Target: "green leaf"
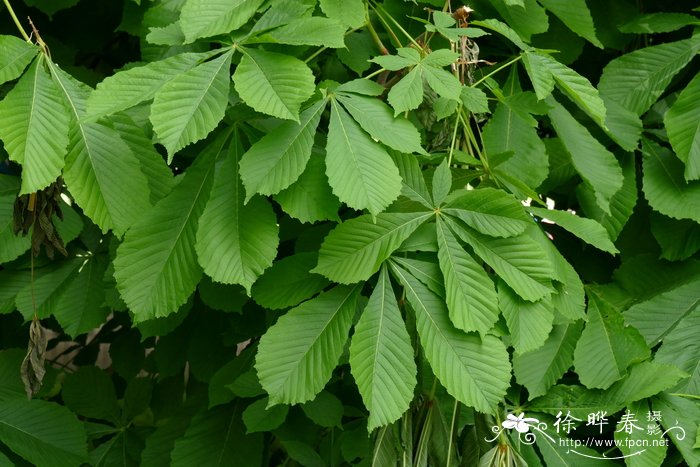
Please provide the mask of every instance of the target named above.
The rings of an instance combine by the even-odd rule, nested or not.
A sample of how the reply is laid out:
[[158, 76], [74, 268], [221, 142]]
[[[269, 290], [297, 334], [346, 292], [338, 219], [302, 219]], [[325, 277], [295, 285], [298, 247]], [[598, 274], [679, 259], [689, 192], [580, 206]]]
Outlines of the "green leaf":
[[192, 42], [200, 38], [208, 37], [228, 33], [241, 27], [253, 16], [264, 0], [185, 0], [180, 16], [180, 23], [187, 42]]
[[279, 427], [284, 422], [290, 406], [285, 405], [279, 405], [267, 408], [268, 398], [266, 397], [256, 401], [250, 405], [243, 411], [242, 416], [243, 421], [246, 427], [246, 433], [251, 433], [271, 431]]
[[[631, 433], [619, 429], [615, 431], [614, 436], [615, 441], [620, 443], [619, 448], [623, 455], [628, 456], [625, 463], [630, 467], [657, 467], [661, 465], [667, 453], [668, 447], [665, 443], [659, 443], [659, 434], [653, 434], [657, 430], [662, 431], [656, 421], [645, 419], [650, 410], [649, 402], [645, 400], [635, 402], [627, 405], [626, 412], [635, 415], [640, 422], [645, 422], [642, 429], [637, 430], [633, 429]], [[641, 454], [636, 454], [640, 451], [639, 447], [634, 446], [644, 446], [646, 447]]]
[[651, 140], [643, 139], [642, 150], [644, 155], [643, 164], [643, 192], [651, 207], [658, 212], [675, 219], [690, 219], [700, 223], [700, 212], [697, 208], [700, 204], [700, 181], [693, 181], [687, 182], [684, 178], [684, 167], [681, 161], [674, 156], [669, 149], [662, 147]]
[[[669, 437], [674, 445], [682, 455], [688, 465], [700, 465], [700, 453], [695, 445], [697, 442], [698, 433], [700, 430], [696, 421], [700, 415], [700, 409], [696, 401], [690, 400], [676, 396], [662, 394], [652, 401], [652, 409], [662, 413], [661, 424], [666, 431], [670, 430]], [[679, 431], [675, 426], [679, 426], [684, 429], [685, 435], [681, 437]]]
[[559, 18], [568, 27], [577, 34], [590, 42], [597, 47], [602, 49], [603, 45], [596, 36], [596, 31], [591, 14], [586, 4], [585, 0], [577, 0], [573, 1], [567, 0], [540, 0], [541, 4]]
[[611, 214], [610, 206], [611, 199], [622, 187], [624, 180], [622, 171], [613, 153], [609, 151], [596, 139], [591, 135], [584, 125], [580, 123], [562, 106], [554, 100], [550, 99], [551, 108], [549, 112], [549, 117], [556, 131], [567, 150], [571, 155], [573, 165], [582, 177], [594, 190], [597, 203], [605, 213]]
[[620, 32], [635, 34], [649, 34], [671, 32], [682, 28], [689, 25], [696, 25], [700, 23], [697, 17], [686, 13], [657, 12], [639, 16], [619, 26]]
[[650, 353], [642, 337], [636, 329], [629, 327], [625, 327], [622, 315], [610, 306], [595, 297], [589, 296], [588, 321], [577, 344], [574, 354], [574, 364], [580, 380], [586, 387], [606, 389], [624, 376], [629, 365], [648, 358]]
[[64, 159], [68, 143], [69, 115], [58, 90], [45, 68], [43, 55], [36, 60], [13, 88], [0, 103], [0, 138], [3, 142], [10, 159], [22, 165], [22, 182], [20, 194], [32, 193], [46, 187], [59, 176], [64, 165]]
[[337, 99], [366, 132], [379, 141], [396, 150], [403, 153], [415, 153], [426, 154], [421, 145], [421, 140], [419, 132], [411, 122], [401, 117], [397, 118], [393, 116], [391, 109], [379, 99], [347, 93], [349, 94], [338, 94]]
[[505, 20], [517, 33], [521, 37], [527, 41], [530, 41], [532, 35], [543, 33], [548, 29], [549, 24], [546, 12], [535, 0], [523, 0], [518, 2], [523, 4], [523, 7], [513, 7], [507, 4], [510, 0], [490, 0], [493, 6]]
[[589, 80], [582, 76], [572, 69], [564, 65], [548, 55], [542, 54], [538, 61], [540, 65], [544, 66], [552, 75], [558, 89], [564, 94], [600, 126], [604, 128], [606, 116], [606, 110], [605, 105], [596, 88], [592, 86]]
[[555, 83], [554, 77], [548, 66], [547, 55], [538, 53], [523, 53], [521, 56], [524, 67], [530, 79], [537, 97], [539, 100], [543, 100], [549, 96], [554, 89]]
[[533, 221], [527, 214], [521, 204], [509, 194], [501, 190], [487, 187], [465, 192], [460, 195], [449, 200], [446, 207], [442, 211], [451, 216], [457, 217], [476, 230], [486, 235], [502, 237], [509, 237], [522, 234]]
[[461, 95], [462, 85], [457, 77], [451, 73], [441, 68], [434, 66], [428, 64], [430, 57], [438, 52], [433, 52], [433, 54], [427, 56], [421, 66], [422, 76], [431, 88], [440, 96], [450, 99], [459, 100]]
[[0, 59], [0, 84], [13, 80], [19, 77], [27, 66], [32, 61], [40, 49], [30, 42], [24, 41], [16, 37], [7, 35], [0, 35], [0, 49], [4, 51]]
[[676, 74], [688, 64], [700, 49], [700, 34], [689, 39], [657, 45], [636, 50], [611, 61], [605, 66], [598, 86], [602, 96], [614, 101], [639, 116], [646, 112], [661, 95]]
[[369, 61], [376, 63], [387, 70], [395, 71], [418, 64], [421, 59], [420, 55], [417, 50], [409, 48], [397, 48], [397, 55], [381, 55], [373, 58]]
[[605, 213], [598, 205], [593, 189], [588, 185], [584, 183], [580, 184], [577, 190], [577, 196], [583, 210], [588, 217], [597, 221], [606, 229], [611, 239], [616, 240], [630, 217], [637, 203], [636, 170], [634, 157], [631, 155], [627, 155], [622, 158], [621, 164], [624, 177], [623, 186], [610, 200], [610, 214]]
[[229, 465], [261, 465], [264, 439], [262, 434], [246, 434], [240, 408], [229, 405], [206, 411], [201, 411], [193, 417], [183, 436], [176, 439], [171, 455], [171, 464], [175, 467], [183, 467], [195, 465], [203, 465], [221, 467]]
[[242, 157], [240, 163], [240, 175], [246, 190], [246, 203], [256, 193], [267, 195], [275, 194], [293, 184], [303, 172], [311, 156], [314, 137], [326, 104], [325, 100], [321, 100], [303, 112], [300, 117], [300, 122], [284, 122], [257, 141]]
[[17, 308], [26, 319], [30, 319], [36, 313], [39, 318], [48, 318], [53, 312], [57, 302], [61, 296], [66, 290], [68, 285], [74, 279], [83, 260], [76, 258], [70, 259], [51, 266], [45, 270], [39, 271], [42, 275], [36, 279], [33, 284], [29, 283], [17, 294], [16, 301]]
[[40, 400], [17, 400], [0, 402], [0, 442], [34, 465], [41, 465], [63, 467], [71, 467], [83, 464], [87, 461], [87, 448], [85, 431], [81, 422], [66, 408], [57, 404]]
[[271, 309], [280, 309], [297, 305], [304, 300], [311, 297], [325, 288], [330, 282], [323, 277], [309, 272], [317, 262], [317, 254], [311, 252], [307, 253], [298, 253], [275, 262], [255, 283], [252, 289], [252, 298], [261, 306]]
[[119, 413], [119, 408], [115, 389], [110, 377], [106, 372], [94, 366], [86, 366], [80, 368], [75, 372], [68, 375], [63, 382], [62, 395], [63, 400], [67, 407], [77, 414], [89, 418], [116, 420]]
[[423, 102], [423, 79], [419, 68], [415, 67], [397, 83], [392, 87], [387, 96], [389, 104], [395, 109], [395, 115], [415, 109]]
[[324, 46], [330, 48], [345, 48], [344, 38], [345, 32], [345, 28], [340, 21], [321, 17], [307, 17], [296, 19], [270, 32], [269, 36], [276, 41], [283, 44]]
[[513, 368], [515, 376], [518, 382], [526, 387], [531, 399], [545, 394], [567, 371], [573, 365], [575, 345], [581, 334], [581, 321], [570, 324], [556, 325], [542, 346], [535, 350], [515, 355], [513, 359]]
[[515, 351], [516, 355], [535, 350], [543, 346], [551, 331], [554, 318], [554, 311], [550, 298], [545, 298], [536, 302], [528, 302], [523, 300], [509, 287], [501, 282], [498, 287], [498, 306], [502, 312], [510, 331], [511, 341]]
[[5, 401], [15, 399], [26, 399], [26, 395], [24, 387], [19, 375], [22, 362], [26, 352], [22, 349], [5, 349], [0, 352], [0, 401]]
[[659, 293], [646, 300], [631, 307], [624, 314], [625, 322], [637, 329], [644, 338], [649, 346], [653, 346], [663, 340], [666, 335], [673, 331], [683, 319], [689, 315], [700, 303], [697, 291], [700, 283], [698, 279], [671, 288], [670, 290]]
[[155, 94], [150, 117], [155, 132], [167, 151], [170, 162], [177, 151], [190, 144], [204, 138], [215, 129], [223, 117], [227, 106], [230, 83], [229, 79], [232, 50], [217, 58], [199, 65], [175, 77], [163, 85]]
[[87, 105], [86, 118], [96, 118], [130, 108], [144, 101], [152, 99], [160, 88], [169, 81], [194, 67], [200, 62], [211, 56], [211, 53], [184, 53], [118, 72], [98, 83], [96, 90], [90, 95]]
[[686, 394], [700, 394], [700, 309], [696, 306], [694, 310], [679, 320], [677, 324], [663, 339], [663, 343], [655, 355], [655, 362], [671, 364], [690, 375], [676, 390]]
[[365, 7], [362, 0], [320, 0], [320, 5], [322, 10], [325, 15], [342, 23], [348, 27], [353, 29], [361, 27], [365, 21]]
[[676, 261], [688, 259], [700, 250], [700, 224], [690, 220], [675, 220], [656, 213], [652, 213], [651, 218], [651, 230], [654, 237], [661, 247], [662, 251], [661, 257], [670, 261]]
[[420, 225], [433, 215], [432, 213], [383, 213], [376, 216], [375, 222], [370, 215], [365, 215], [351, 219], [340, 224], [325, 238], [320, 250], [318, 265], [311, 271], [320, 274], [334, 281], [347, 284], [354, 283], [367, 279], [378, 270], [383, 261], [387, 259]]
[[409, 155], [396, 153], [392, 153], [392, 158], [397, 166], [402, 180], [402, 187], [401, 194], [411, 200], [419, 203], [429, 209], [433, 209], [435, 204], [427, 187], [422, 170], [416, 157]]
[[434, 172], [432, 180], [432, 195], [435, 205], [441, 205], [449, 193], [452, 187], [452, 175], [450, 166], [446, 158], [443, 160]]
[[532, 47], [526, 44], [520, 36], [510, 27], [504, 23], [496, 19], [488, 18], [490, 19], [470, 21], [470, 25], [476, 26], [491, 30], [503, 36], [523, 51], [532, 50]]
[[391, 158], [382, 147], [373, 141], [360, 127], [336, 102], [332, 101], [331, 117], [327, 142], [326, 161], [328, 179], [335, 195], [348, 206], [359, 210], [368, 209], [372, 215], [376, 215], [383, 210], [398, 197], [401, 189], [401, 178], [396, 167]]
[[409, 408], [416, 382], [416, 367], [413, 348], [402, 318], [386, 268], [382, 268], [377, 284], [356, 326], [350, 347], [350, 363], [352, 372], [365, 405], [369, 411], [368, 431], [395, 422]]
[[481, 412], [493, 413], [504, 396], [510, 380], [510, 365], [505, 345], [497, 338], [491, 335], [487, 335], [481, 338], [474, 334], [467, 334], [456, 329], [450, 322], [447, 309], [443, 300], [401, 268], [392, 265], [392, 270], [404, 287], [408, 301], [415, 312], [417, 329], [426, 357], [433, 371], [450, 395], [466, 405], [472, 407]]
[[359, 287], [338, 286], [291, 310], [268, 329], [261, 339], [255, 365], [261, 384], [270, 397], [270, 405], [283, 403], [292, 404], [308, 401], [321, 391], [329, 379], [343, 351], [356, 309], [359, 293]]
[[[445, 297], [445, 289], [442, 278], [442, 274], [438, 263], [431, 261], [424, 261], [408, 258], [403, 258], [398, 256], [394, 256], [389, 259], [398, 265], [424, 284], [433, 292], [440, 297]], [[424, 227], [435, 233], [435, 228], [429, 224], [423, 224]]]
[[299, 110], [301, 106], [314, 92], [314, 77], [308, 66], [300, 60], [292, 56], [255, 49], [244, 49], [238, 48], [243, 51], [243, 56], [233, 75], [235, 88], [244, 102], [257, 111], [277, 117], [292, 120], [299, 122]]
[[292, 185], [278, 193], [274, 198], [286, 213], [304, 223], [311, 223], [326, 220], [339, 221], [338, 212], [341, 206], [340, 202], [332, 192], [326, 173], [325, 160], [321, 150], [312, 153], [304, 171]]
[[202, 215], [197, 232], [196, 251], [205, 273], [215, 281], [227, 284], [241, 284], [250, 293], [251, 286], [265, 269], [271, 266], [276, 255], [279, 242], [277, 220], [270, 204], [266, 199], [256, 197], [245, 206], [243, 187], [238, 174], [239, 160], [242, 149], [238, 140], [233, 140], [230, 145], [228, 153], [216, 172], [210, 198]]
[[[148, 197], [149, 190], [148, 183], [138, 159], [116, 131], [101, 122], [82, 122], [90, 89], [70, 76], [56, 66], [51, 65], [54, 80], [70, 110], [72, 126], [64, 171], [64, 178], [71, 193], [84, 212], [105, 232], [110, 229], [120, 236], [146, 211], [151, 207]], [[115, 152], [119, 153], [120, 157], [114, 157]]]
[[687, 181], [700, 179], [700, 110], [696, 104], [700, 99], [700, 75], [696, 75], [679, 95], [677, 100], [664, 115], [664, 123], [667, 130], [669, 140], [678, 158], [686, 164], [684, 175]]
[[343, 403], [331, 392], [324, 390], [319, 393], [314, 399], [301, 405], [302, 410], [306, 416], [316, 424], [321, 426], [330, 428], [335, 427], [340, 427], [342, 424], [342, 418], [344, 414], [344, 410]]
[[550, 295], [553, 291], [551, 281], [556, 275], [552, 263], [540, 245], [526, 235], [506, 238], [495, 238], [486, 236], [467, 228], [459, 228], [454, 231], [467, 243], [472, 246], [476, 254], [480, 257], [523, 299], [534, 302]]
[[488, 113], [489, 111], [487, 96], [481, 89], [469, 86], [463, 86], [460, 93], [460, 98], [464, 106], [469, 112], [478, 113]]
[[449, 311], [449, 317], [455, 327], [468, 332], [477, 331], [484, 336], [493, 326], [498, 319], [498, 298], [493, 282], [483, 269], [459, 243], [444, 221], [439, 216], [436, 221], [438, 245], [438, 259], [444, 279], [446, 295], [446, 304]]
[[607, 135], [622, 148], [627, 151], [635, 151], [638, 147], [639, 139], [641, 138], [643, 126], [641, 120], [636, 114], [605, 95], [601, 95], [605, 104], [606, 110], [605, 126], [603, 128]]
[[184, 177], [167, 196], [160, 201], [127, 232], [114, 261], [115, 277], [121, 296], [134, 314], [134, 320], [139, 321], [166, 316], [177, 311], [195, 289], [203, 271], [196, 260], [195, 243], [198, 222], [207, 202], [212, 184], [214, 163], [226, 141], [220, 138], [213, 142], [200, 154], [196, 163], [188, 169]]
[[528, 207], [529, 211], [543, 219], [550, 220], [564, 229], [570, 232], [587, 243], [594, 246], [600, 250], [615, 254], [619, 252], [611, 240], [608, 233], [602, 225], [595, 220], [576, 216], [576, 214], [566, 211], [562, 211], [533, 207]]
[[282, 444], [289, 458], [297, 462], [301, 465], [308, 467], [325, 467], [326, 465], [322, 457], [318, 454], [316, 450], [306, 443], [300, 441], [284, 440]]

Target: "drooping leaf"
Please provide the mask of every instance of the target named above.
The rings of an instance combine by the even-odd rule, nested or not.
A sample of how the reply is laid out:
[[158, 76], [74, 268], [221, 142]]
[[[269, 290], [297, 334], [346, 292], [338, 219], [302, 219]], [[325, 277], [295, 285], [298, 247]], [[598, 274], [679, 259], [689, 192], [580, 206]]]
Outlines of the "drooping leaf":
[[481, 412], [492, 413], [504, 395], [510, 381], [510, 366], [507, 352], [503, 343], [491, 334], [481, 338], [474, 334], [467, 334], [455, 328], [449, 320], [448, 311], [443, 300], [401, 268], [392, 265], [392, 270], [404, 287], [408, 301], [415, 312], [417, 330], [427, 359], [433, 371], [448, 392], [459, 401]]
[[306, 302], [291, 310], [270, 327], [261, 339], [255, 365], [261, 384], [270, 397], [270, 405], [283, 403], [288, 404], [301, 403], [312, 399], [326, 384], [343, 351], [357, 306], [359, 287], [338, 286]]
[[575, 346], [582, 330], [581, 321], [574, 323], [554, 326], [547, 339], [542, 346], [535, 350], [515, 355], [513, 359], [513, 368], [517, 381], [528, 389], [531, 399], [545, 394], [564, 374], [573, 364]]
[[700, 179], [700, 111], [696, 105], [700, 98], [700, 74], [691, 80], [670, 109], [664, 114], [664, 123], [668, 133], [668, 137], [677, 157], [685, 163], [684, 177], [687, 181]]
[[[117, 235], [121, 235], [146, 211], [151, 207], [148, 197], [148, 182], [142, 170], [138, 159], [116, 131], [101, 122], [84, 122], [80, 120], [85, 114], [90, 89], [70, 76], [56, 66], [51, 65], [54, 79], [71, 114], [72, 125], [64, 175], [66, 183], [72, 194], [85, 213], [105, 232], [112, 228]], [[119, 153], [120, 157], [114, 157], [115, 151]]]
[[89, 96], [85, 119], [94, 118], [115, 113], [132, 107], [144, 101], [152, 99], [157, 91], [166, 83], [172, 79], [193, 68], [200, 62], [211, 56], [211, 53], [184, 53], [118, 72], [106, 78], [98, 84], [96, 90]]
[[483, 234], [500, 237], [509, 237], [522, 234], [528, 226], [533, 222], [516, 199], [504, 191], [492, 188], [481, 188], [477, 190], [466, 191], [457, 197], [450, 199], [446, 206], [442, 211], [463, 221], [468, 225]]
[[328, 280], [321, 276], [310, 272], [316, 263], [318, 258], [317, 254], [310, 253], [298, 253], [275, 262], [255, 283], [252, 289], [252, 298], [260, 305], [270, 309], [279, 309], [297, 305], [302, 301], [316, 294], [329, 284]]
[[0, 138], [3, 142], [10, 159], [22, 165], [22, 182], [20, 194], [32, 193], [46, 187], [59, 176], [64, 165], [64, 159], [68, 142], [69, 114], [59, 91], [46, 70], [43, 56], [39, 56], [14, 87], [0, 103]]
[[301, 405], [301, 408], [305, 415], [316, 424], [325, 427], [340, 427], [342, 424], [342, 419], [344, 412], [344, 407], [342, 401], [330, 391], [323, 390], [312, 400]]
[[484, 270], [459, 243], [443, 220], [439, 217], [436, 221], [438, 245], [438, 257], [440, 266], [444, 279], [446, 295], [446, 304], [449, 311], [449, 317], [455, 327], [468, 332], [477, 331], [482, 335], [486, 334], [498, 319], [498, 299], [493, 282], [488, 276]]
[[381, 264], [396, 249], [424, 222], [433, 214], [432, 213], [386, 213], [378, 214], [374, 223], [370, 214], [351, 219], [340, 224], [325, 238], [320, 250], [318, 265], [311, 272], [321, 274], [334, 281], [347, 284], [353, 283], [368, 279], [371, 275], [378, 271]]
[[34, 465], [50, 465], [60, 467], [72, 467], [83, 464], [87, 459], [87, 447], [85, 430], [82, 423], [66, 408], [58, 404], [41, 400], [23, 400], [0, 401], [0, 442]]
[[588, 321], [577, 344], [574, 354], [574, 361], [575, 367], [581, 381], [586, 387], [606, 389], [625, 375], [630, 364], [647, 359], [650, 353], [640, 333], [632, 327], [625, 327], [622, 315], [610, 306], [594, 296], [589, 296]]
[[381, 270], [377, 284], [356, 326], [350, 347], [350, 364], [352, 373], [369, 414], [367, 429], [371, 431], [375, 428], [393, 423], [408, 409], [416, 383], [416, 366], [410, 339], [406, 330], [386, 268]]
[[554, 312], [550, 297], [534, 302], [527, 302], [516, 295], [510, 287], [501, 282], [498, 287], [498, 305], [503, 314], [509, 329], [512, 342], [516, 355], [535, 350], [543, 346], [552, 329], [552, 325], [554, 318]]
[[7, 35], [0, 35], [0, 49], [4, 51], [0, 59], [0, 84], [13, 80], [19, 77], [25, 69], [38, 53], [39, 48], [30, 42], [24, 41], [16, 37]]
[[556, 275], [550, 260], [539, 245], [527, 235], [505, 238], [493, 238], [467, 228], [456, 227], [454, 232], [473, 248], [475, 253], [485, 261], [519, 296], [528, 301], [537, 301], [550, 295], [553, 291], [551, 281]]
[[413, 124], [401, 117], [394, 117], [390, 108], [379, 99], [347, 93], [338, 95], [337, 99], [360, 125], [365, 130], [373, 137], [395, 150], [405, 153], [425, 153], [421, 146], [420, 134]]
[[316, 222], [324, 220], [339, 221], [338, 212], [342, 204], [333, 193], [327, 179], [325, 160], [321, 149], [312, 153], [304, 171], [294, 183], [277, 194], [274, 198], [287, 214], [304, 222]]
[[643, 156], [643, 190], [645, 197], [653, 209], [667, 216], [677, 219], [691, 219], [696, 222], [700, 222], [700, 212], [697, 208], [700, 204], [700, 181], [691, 181], [687, 182], [684, 178], [684, 164], [672, 154], [670, 150], [657, 144], [651, 140], [643, 139], [642, 146]]
[[164, 198], [160, 201], [129, 230], [118, 250], [114, 261], [115, 277], [121, 296], [134, 314], [135, 322], [166, 316], [177, 311], [195, 289], [203, 271], [198, 263], [195, 247], [198, 222], [207, 202], [213, 181], [214, 163], [225, 143], [225, 138], [218, 137], [200, 154], [197, 162], [189, 168], [183, 180]]
[[268, 398], [263, 398], [256, 401], [250, 405], [243, 411], [242, 416], [243, 421], [246, 427], [246, 433], [251, 433], [271, 431], [280, 426], [284, 421], [288, 412], [289, 406], [285, 405], [279, 405], [270, 407], [266, 407], [268, 404]]
[[617, 249], [610, 239], [609, 235], [603, 226], [594, 220], [577, 216], [569, 211], [565, 211], [553, 210], [535, 207], [529, 207], [529, 211], [543, 219], [548, 219], [583, 240], [587, 243], [601, 250], [614, 254], [618, 253]]
[[275, 194], [293, 184], [303, 172], [311, 155], [314, 138], [326, 102], [321, 100], [303, 112], [300, 117], [300, 122], [285, 122], [268, 133], [254, 144], [242, 157], [240, 163], [240, 175], [247, 192], [246, 203], [256, 193], [267, 195]]
[[349, 115], [333, 100], [326, 151], [326, 162], [328, 179], [335, 195], [348, 206], [359, 210], [368, 209], [372, 215], [377, 215], [399, 196], [401, 188], [401, 178], [393, 161], [383, 148], [371, 139]]
[[637, 115], [641, 115], [646, 112], [664, 91], [676, 74], [687, 65], [700, 49], [700, 36], [696, 35], [689, 39], [657, 45], [636, 50], [610, 61], [604, 68], [599, 84], [600, 94], [616, 102]]
[[243, 187], [239, 180], [238, 170], [242, 149], [238, 140], [231, 142], [228, 153], [216, 172], [211, 195], [199, 223], [196, 248], [200, 263], [204, 270], [214, 281], [229, 284], [241, 284], [249, 293], [252, 285], [263, 271], [271, 265], [277, 253], [278, 237], [278, 229], [275, 215], [268, 201], [258, 196], [245, 205]]
[[359, 28], [365, 21], [365, 7], [362, 0], [320, 0], [320, 7], [325, 15], [342, 23], [351, 28]]
[[204, 138], [215, 129], [223, 117], [227, 106], [230, 83], [229, 79], [231, 58], [233, 52], [229, 51], [217, 58], [199, 65], [173, 78], [155, 92], [150, 118], [155, 132], [167, 151], [169, 163], [177, 151], [190, 144]]
[[591, 135], [585, 127], [579, 122], [562, 106], [554, 100], [550, 99], [551, 108], [549, 114], [552, 124], [567, 150], [571, 155], [573, 165], [585, 181], [594, 189], [597, 203], [603, 211], [609, 214], [611, 198], [621, 189], [624, 181], [622, 171], [613, 153], [609, 151], [596, 139]]
[[233, 79], [236, 90], [245, 103], [260, 112], [281, 118], [299, 122], [299, 110], [301, 106], [314, 92], [314, 77], [308, 66], [300, 60], [292, 56], [255, 49], [242, 49], [244, 54], [233, 75]]
[[232, 1], [222, 0], [186, 0], [181, 10], [180, 23], [187, 42], [192, 42], [197, 39], [227, 33], [242, 27], [253, 15], [264, 0], [236, 0]]
[[585, 0], [577, 0], [573, 1], [567, 0], [541, 0], [540, 3], [555, 15], [574, 32], [587, 40], [597, 47], [602, 49], [603, 45], [596, 36], [596, 31], [591, 14], [586, 4]]
[[657, 12], [641, 15], [619, 26], [620, 31], [625, 33], [640, 34], [649, 34], [671, 32], [682, 28], [689, 25], [696, 25], [700, 22], [697, 17], [686, 13]]

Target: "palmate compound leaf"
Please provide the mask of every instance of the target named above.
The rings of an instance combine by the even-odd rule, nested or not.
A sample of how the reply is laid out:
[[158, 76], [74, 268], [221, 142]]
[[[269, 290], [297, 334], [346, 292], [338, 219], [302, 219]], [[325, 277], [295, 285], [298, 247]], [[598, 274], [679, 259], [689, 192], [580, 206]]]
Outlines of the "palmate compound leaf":
[[378, 270], [382, 263], [424, 222], [434, 215], [431, 211], [417, 213], [382, 213], [377, 215], [374, 221], [370, 215], [364, 215], [347, 221], [340, 224], [326, 236], [320, 250], [318, 264], [311, 272], [321, 274], [334, 281], [346, 284], [355, 283], [367, 279]]
[[0, 402], [0, 442], [32, 464], [40, 466], [73, 467], [84, 464], [87, 459], [87, 446], [85, 430], [83, 424], [66, 408], [58, 404], [41, 400], [25, 400], [20, 399]]
[[460, 224], [449, 217], [446, 217], [448, 224], [459, 237], [473, 248], [475, 253], [495, 271], [519, 296], [525, 300], [535, 302], [550, 295], [554, 290], [551, 281], [557, 278], [557, 272], [542, 246], [525, 234], [513, 237], [503, 238], [495, 238], [487, 236]]
[[64, 175], [64, 180], [77, 203], [90, 218], [94, 222], [105, 232], [110, 229], [120, 236], [146, 211], [151, 207], [149, 200], [149, 186], [138, 159], [116, 130], [100, 122], [86, 122], [81, 120], [85, 113], [87, 99], [90, 94], [89, 88], [52, 64], [51, 67], [54, 81], [59, 89], [71, 115], [72, 125]]
[[449, 317], [455, 327], [468, 332], [477, 331], [482, 335], [486, 334], [499, 318], [498, 299], [493, 282], [482, 267], [459, 243], [444, 221], [438, 216], [436, 223], [438, 246], [438, 259], [444, 279], [446, 295], [446, 304], [449, 311]]
[[321, 391], [329, 379], [344, 349], [357, 307], [360, 287], [338, 286], [312, 299], [303, 303], [280, 318], [261, 338], [255, 366], [261, 385], [270, 396], [270, 405], [282, 403], [289, 404], [301, 403], [313, 399], [315, 395]]
[[326, 162], [328, 179], [334, 194], [343, 202], [356, 210], [368, 209], [372, 215], [377, 215], [399, 196], [401, 189], [401, 179], [398, 169], [391, 158], [381, 145], [372, 140], [336, 101], [332, 101], [331, 116], [326, 151]]
[[98, 83], [96, 90], [89, 96], [85, 119], [93, 119], [121, 111], [153, 98], [156, 92], [166, 83], [175, 77], [191, 69], [204, 60], [212, 56], [212, 51], [203, 53], [183, 53], [158, 61], [120, 71]]
[[533, 221], [524, 210], [522, 205], [511, 195], [502, 190], [487, 187], [476, 190], [466, 191], [457, 197], [450, 200], [442, 211], [463, 221], [468, 225], [483, 234], [498, 237], [509, 237], [522, 234]]
[[232, 77], [236, 91], [247, 105], [260, 112], [284, 119], [299, 121], [299, 110], [301, 106], [314, 92], [314, 77], [310, 68], [302, 61], [292, 56], [255, 49], [238, 48], [243, 52], [243, 56]]
[[168, 152], [168, 160], [171, 161], [175, 152], [192, 143], [201, 140], [214, 130], [223, 117], [228, 103], [230, 66], [233, 50], [229, 50], [217, 58], [199, 65], [175, 77], [163, 85], [155, 94], [150, 117], [154, 131]]
[[272, 130], [251, 146], [249, 150], [242, 156], [240, 163], [240, 176], [246, 191], [246, 202], [250, 200], [255, 193], [266, 195], [275, 194], [288, 187], [297, 180], [304, 170], [310, 158], [317, 128], [322, 114], [325, 108], [326, 101], [322, 99], [301, 113], [300, 122], [287, 121]]
[[355, 328], [350, 347], [350, 366], [364, 403], [369, 412], [367, 430], [371, 432], [375, 428], [393, 423], [409, 408], [416, 382], [416, 367], [413, 348], [394, 294], [386, 267], [382, 267], [377, 284]]
[[64, 165], [64, 159], [68, 143], [69, 115], [60, 93], [46, 68], [44, 55], [37, 58], [15, 86], [0, 103], [0, 137], [11, 160], [22, 165], [22, 181], [20, 194], [32, 193], [46, 187], [59, 176]]
[[392, 271], [404, 288], [408, 302], [415, 312], [417, 330], [426, 357], [433, 371], [443, 385], [451, 395], [464, 404], [484, 413], [494, 413], [498, 404], [505, 394], [510, 382], [510, 369], [509, 358], [505, 346], [499, 338], [491, 335], [481, 337], [472, 333], [467, 334], [455, 328], [450, 321], [445, 302], [405, 270], [391, 262]]
[[664, 114], [664, 122], [670, 142], [676, 154], [685, 164], [684, 176], [687, 181], [700, 179], [700, 108], [697, 104], [700, 100], [700, 74], [698, 74], [689, 83], [669, 110]]
[[551, 98], [547, 101], [550, 105], [549, 116], [553, 126], [570, 155], [573, 164], [579, 174], [594, 190], [597, 203], [603, 211], [610, 214], [610, 205], [612, 197], [622, 188], [624, 180], [622, 170], [613, 153], [609, 151], [580, 123], [560, 104]]
[[170, 193], [139, 219], [128, 232], [118, 249], [114, 264], [117, 287], [123, 299], [133, 313], [135, 322], [166, 316], [177, 311], [195, 289], [202, 275], [202, 270], [198, 263], [195, 247], [198, 222], [209, 198], [214, 176], [214, 164], [228, 139], [224, 133], [209, 144]]
[[251, 286], [265, 269], [271, 266], [276, 255], [279, 241], [276, 217], [269, 202], [262, 197], [255, 197], [248, 204], [244, 204], [243, 186], [239, 180], [238, 165], [243, 150], [237, 138], [230, 145], [228, 153], [216, 172], [212, 192], [200, 221], [197, 236], [196, 250], [201, 264], [205, 271], [214, 281], [229, 284], [239, 284], [245, 287], [249, 294]]
[[38, 54], [39, 49], [36, 45], [22, 40], [16, 37], [7, 35], [0, 35], [0, 50], [4, 50], [0, 58], [0, 84], [13, 80], [20, 76], [26, 67], [34, 58]]

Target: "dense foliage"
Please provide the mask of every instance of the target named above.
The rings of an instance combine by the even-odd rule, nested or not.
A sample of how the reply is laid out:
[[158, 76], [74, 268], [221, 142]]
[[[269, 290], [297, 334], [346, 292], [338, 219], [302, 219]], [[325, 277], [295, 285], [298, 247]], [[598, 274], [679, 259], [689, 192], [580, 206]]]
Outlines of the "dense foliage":
[[700, 464], [700, 137], [699, 10], [685, 2], [638, 0], [474, 0], [468, 7], [449, 1], [344, 0], [6, 0], [0, 11], [0, 320], [0, 465], [228, 465], [519, 466]]

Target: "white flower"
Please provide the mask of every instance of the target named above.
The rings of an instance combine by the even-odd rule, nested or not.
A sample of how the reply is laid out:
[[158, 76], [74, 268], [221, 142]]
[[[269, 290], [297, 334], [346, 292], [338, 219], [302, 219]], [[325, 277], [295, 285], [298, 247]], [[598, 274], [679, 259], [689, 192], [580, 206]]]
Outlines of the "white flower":
[[517, 417], [512, 414], [508, 414], [506, 420], [502, 422], [503, 428], [507, 429], [511, 429], [515, 428], [518, 432], [523, 433], [527, 433], [529, 429], [531, 423], [538, 423], [540, 420], [533, 418], [525, 418], [524, 413], [520, 413]]

